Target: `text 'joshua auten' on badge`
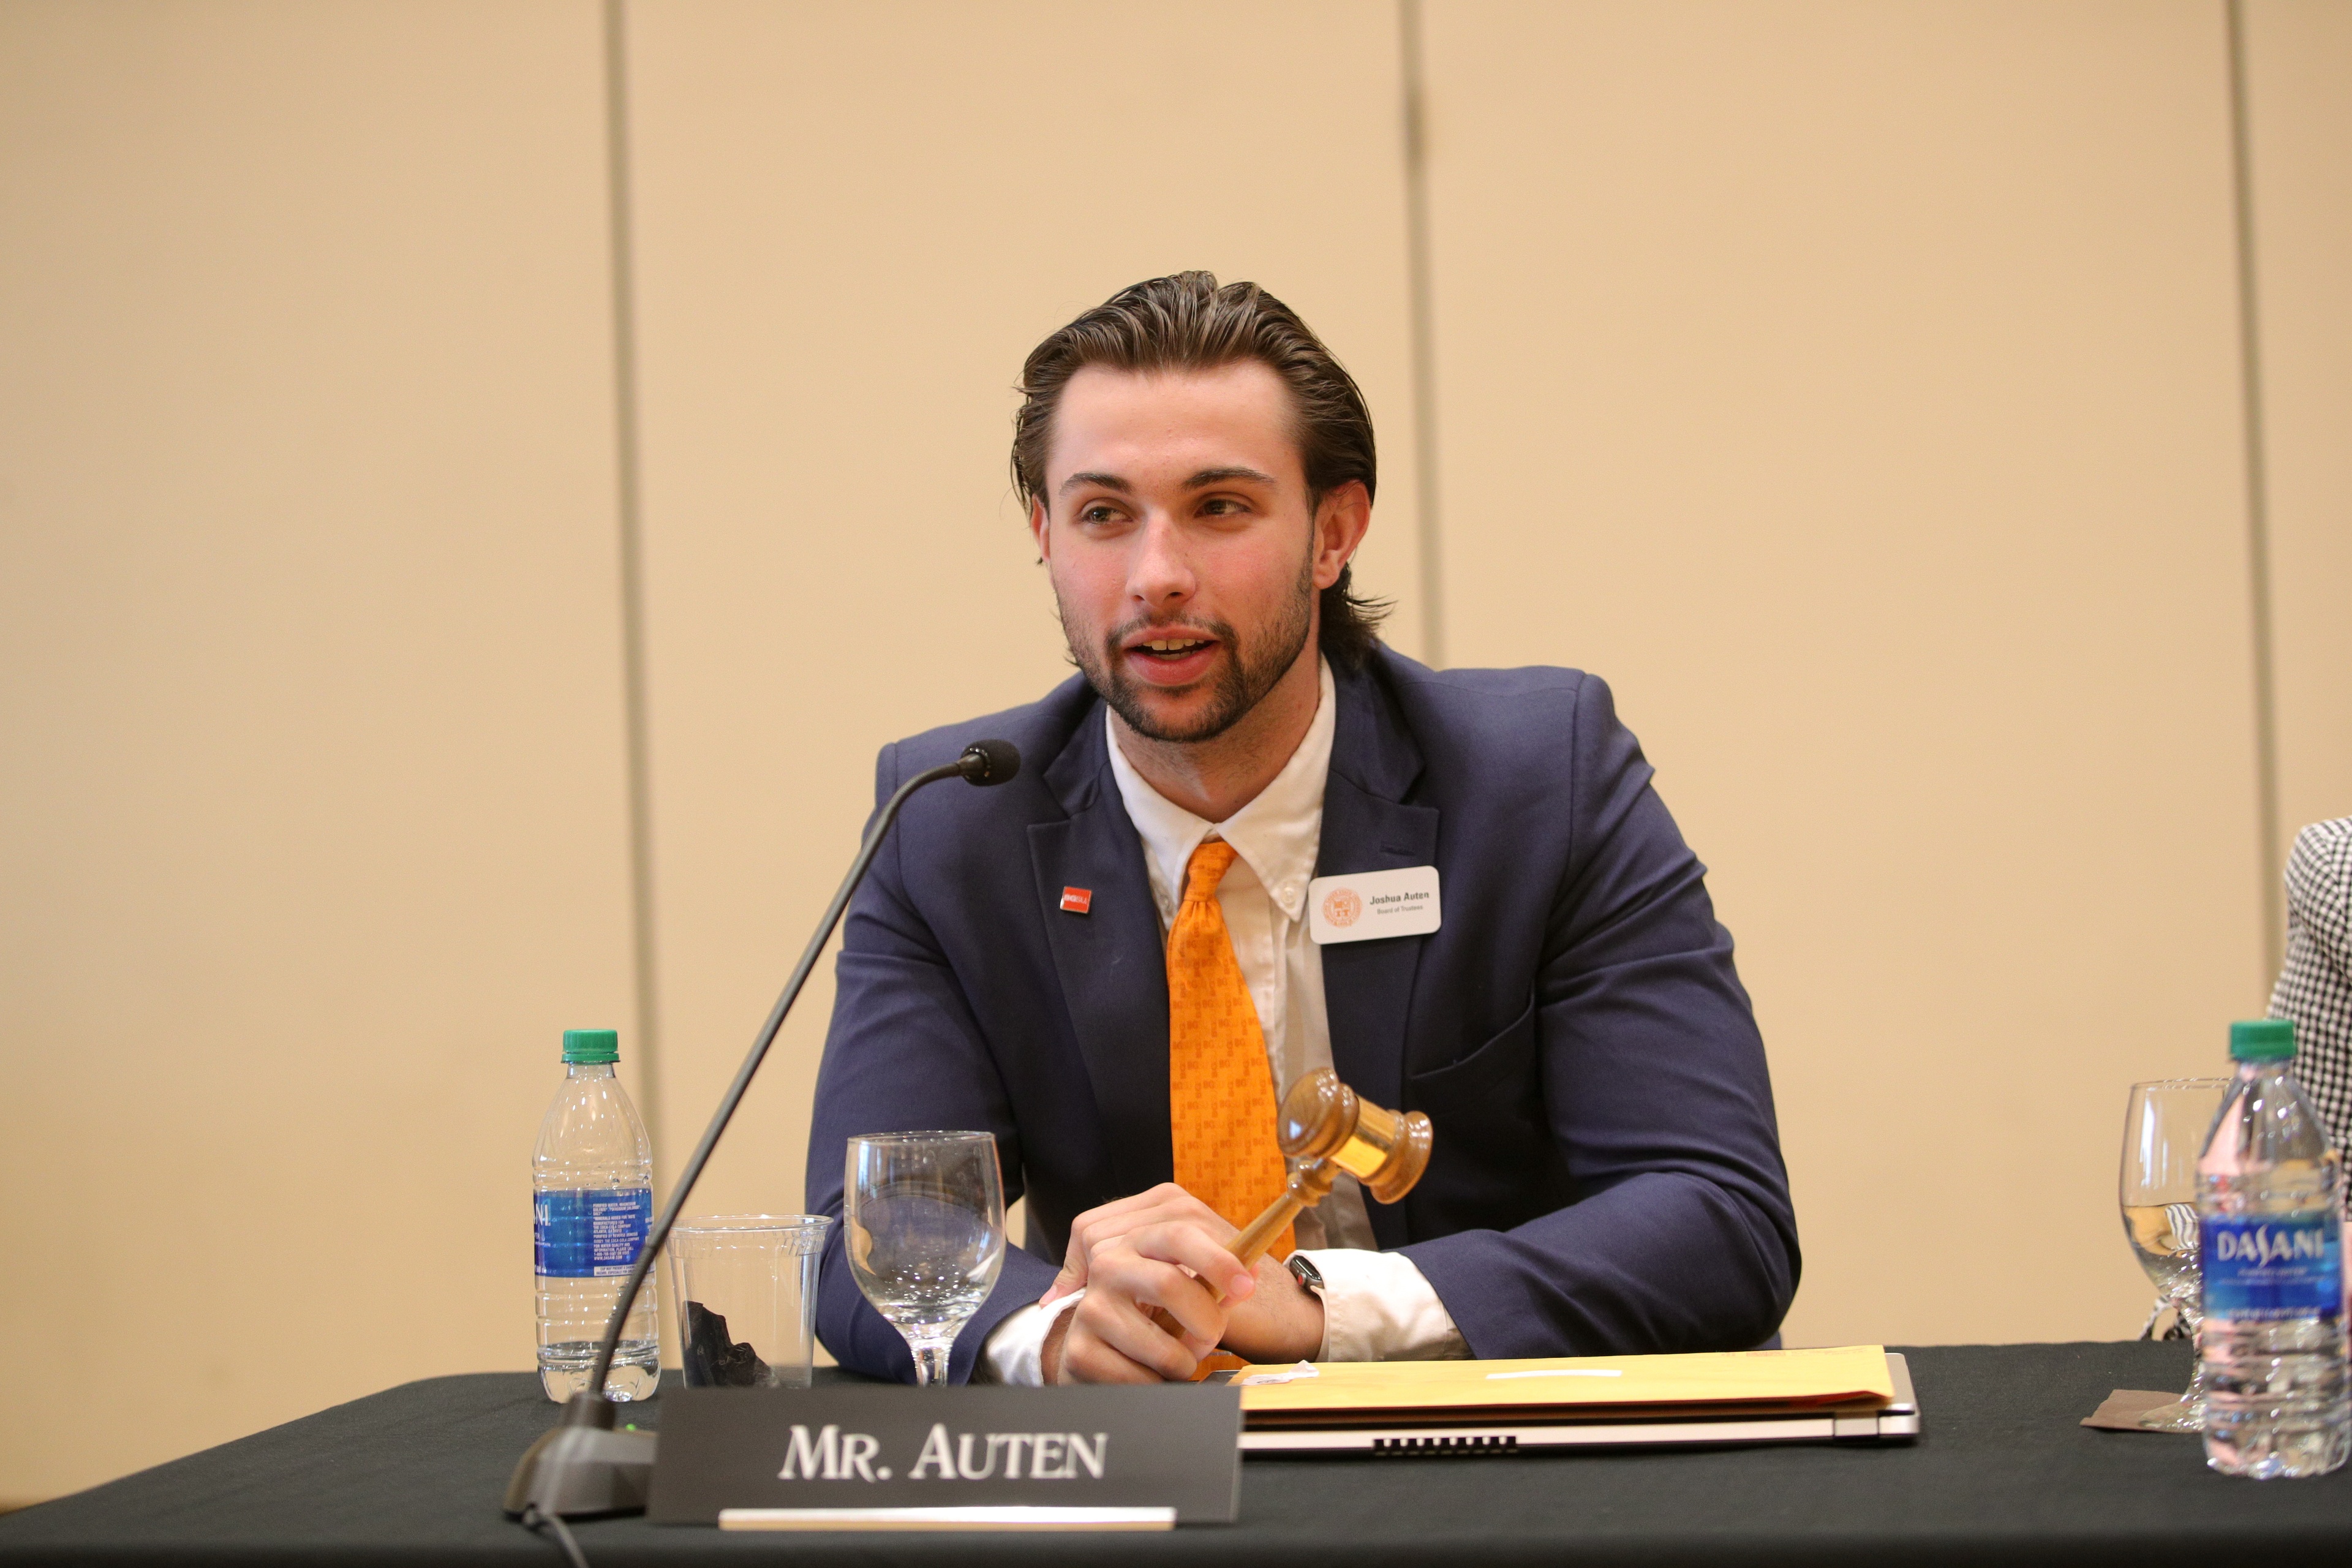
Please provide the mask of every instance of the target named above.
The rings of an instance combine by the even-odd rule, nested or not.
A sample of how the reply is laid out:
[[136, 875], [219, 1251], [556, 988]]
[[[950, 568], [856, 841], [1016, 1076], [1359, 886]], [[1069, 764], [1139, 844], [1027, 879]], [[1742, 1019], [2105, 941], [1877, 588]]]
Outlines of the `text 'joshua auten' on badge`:
[[1318, 945], [1425, 934], [1438, 930], [1441, 923], [1440, 874], [1433, 865], [1411, 868], [1317, 878], [1309, 884], [1307, 899], [1311, 937]]

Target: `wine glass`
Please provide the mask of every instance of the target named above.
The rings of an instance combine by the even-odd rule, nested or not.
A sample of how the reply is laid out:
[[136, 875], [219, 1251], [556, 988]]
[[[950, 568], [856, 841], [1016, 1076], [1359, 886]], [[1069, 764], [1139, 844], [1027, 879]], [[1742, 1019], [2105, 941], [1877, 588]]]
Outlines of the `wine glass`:
[[913, 1354], [919, 1385], [945, 1385], [953, 1340], [987, 1299], [1003, 1265], [1005, 1242], [1004, 1212], [1000, 1164], [992, 1133], [963, 1131], [915, 1131], [856, 1136], [848, 1140], [845, 1192], [845, 1246], [853, 1274], [865, 1298], [905, 1337]]
[[[2211, 1078], [2149, 1081], [2132, 1085], [2127, 1106], [2119, 1192], [2124, 1225], [2135, 1254], [2159, 1293], [2143, 1336], [2168, 1306], [2192, 1340], [2202, 1320], [2197, 1208], [2196, 1163], [2222, 1103], [2230, 1079]], [[2205, 1388], [2201, 1357], [2190, 1384], [2180, 1399], [2143, 1412], [2139, 1422], [2153, 1430], [2189, 1433], [2202, 1431]]]

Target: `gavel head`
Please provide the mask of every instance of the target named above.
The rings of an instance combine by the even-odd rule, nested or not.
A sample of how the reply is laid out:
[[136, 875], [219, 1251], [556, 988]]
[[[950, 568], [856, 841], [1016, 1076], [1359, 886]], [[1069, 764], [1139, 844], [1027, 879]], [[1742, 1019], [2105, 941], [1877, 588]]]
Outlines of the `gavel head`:
[[1397, 1114], [1363, 1100], [1329, 1068], [1317, 1068], [1296, 1080], [1285, 1096], [1278, 1135], [1284, 1152], [1296, 1162], [1309, 1163], [1326, 1161], [1357, 1177], [1378, 1202], [1393, 1205], [1412, 1188], [1428, 1166], [1432, 1145], [1432, 1125], [1426, 1115], [1417, 1111]]

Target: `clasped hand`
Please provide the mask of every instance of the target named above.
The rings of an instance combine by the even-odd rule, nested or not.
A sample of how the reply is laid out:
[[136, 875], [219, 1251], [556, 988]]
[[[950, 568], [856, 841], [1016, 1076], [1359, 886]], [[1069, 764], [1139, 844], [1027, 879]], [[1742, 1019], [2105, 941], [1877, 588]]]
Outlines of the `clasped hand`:
[[[1243, 1266], [1226, 1248], [1237, 1228], [1172, 1182], [1084, 1213], [1072, 1225], [1065, 1266], [1038, 1304], [1045, 1307], [1084, 1288], [1086, 1298], [1056, 1320], [1043, 1347], [1041, 1368], [1045, 1383], [1147, 1383], [1189, 1379], [1203, 1355], [1220, 1346], [1255, 1363], [1285, 1363], [1316, 1356], [1325, 1338], [1323, 1302], [1271, 1257]], [[1150, 1318], [1152, 1308], [1165, 1308], [1182, 1331], [1172, 1335]]]

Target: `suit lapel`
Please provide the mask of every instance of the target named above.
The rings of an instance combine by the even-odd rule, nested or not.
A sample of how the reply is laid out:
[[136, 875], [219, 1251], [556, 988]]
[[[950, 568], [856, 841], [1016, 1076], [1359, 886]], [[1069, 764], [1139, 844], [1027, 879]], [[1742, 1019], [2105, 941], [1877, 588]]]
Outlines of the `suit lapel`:
[[[1360, 674], [1338, 681], [1339, 709], [1318, 859], [1318, 877], [1435, 864], [1440, 815], [1435, 808], [1402, 803], [1421, 765], [1419, 752], [1367, 675]], [[1372, 1102], [1394, 1110], [1401, 1104], [1407, 1025], [1415, 975], [1427, 937], [1407, 937], [1325, 945], [1320, 951], [1333, 1065], [1343, 1080]], [[1367, 1206], [1382, 1246], [1399, 1246], [1406, 1239], [1402, 1209], [1372, 1203], [1367, 1194]]]
[[[1140, 843], [1110, 776], [1101, 710], [1097, 706], [1046, 773], [1046, 780], [1070, 814], [1065, 821], [1034, 824], [1028, 829], [1036, 889], [1067, 1014], [1089, 1077], [1120, 1196], [1170, 1179], [1172, 1172], [1169, 1084], [1169, 1010], [1163, 942]], [[1065, 912], [1060, 906], [1065, 888], [1088, 889], [1092, 902], [1086, 915]]]

